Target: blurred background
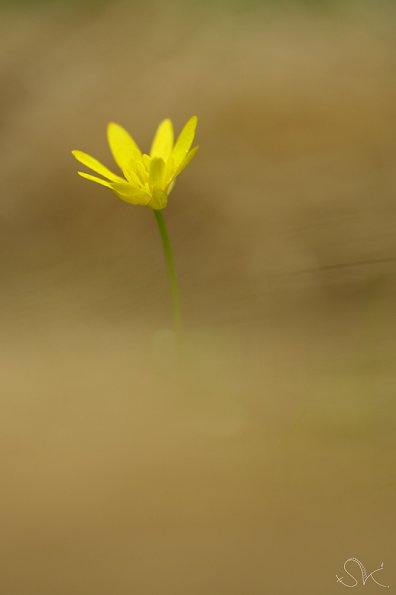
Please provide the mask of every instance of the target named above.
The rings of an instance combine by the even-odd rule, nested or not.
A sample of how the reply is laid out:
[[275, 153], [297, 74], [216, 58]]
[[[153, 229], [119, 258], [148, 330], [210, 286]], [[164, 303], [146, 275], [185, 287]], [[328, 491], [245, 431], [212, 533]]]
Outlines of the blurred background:
[[[395, 9], [393, 1], [314, 0], [76, 1], [0, 1], [0, 273], [0, 402], [0, 592], [9, 595], [158, 595], [333, 594], [346, 589], [335, 581], [347, 557], [357, 556], [370, 572], [385, 563], [376, 579], [395, 588], [395, 499], [396, 195], [396, 86]], [[86, 150], [114, 169], [104, 133], [109, 120], [123, 124], [147, 152], [158, 121], [170, 116], [178, 130], [193, 113], [199, 115], [198, 156], [178, 180], [165, 212], [178, 266], [186, 330], [186, 352], [181, 366], [176, 360], [170, 327], [170, 305], [160, 241], [151, 210], [124, 204], [106, 189], [78, 178], [70, 149]], [[369, 581], [365, 589], [373, 593], [381, 588]]]

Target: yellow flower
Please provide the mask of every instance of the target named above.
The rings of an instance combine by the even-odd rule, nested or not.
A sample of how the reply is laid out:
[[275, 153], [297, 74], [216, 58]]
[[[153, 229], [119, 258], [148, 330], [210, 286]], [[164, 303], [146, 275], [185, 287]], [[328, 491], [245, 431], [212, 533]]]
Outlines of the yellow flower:
[[123, 173], [124, 177], [115, 174], [93, 157], [79, 150], [71, 151], [76, 159], [103, 178], [79, 171], [80, 176], [112, 189], [121, 199], [131, 204], [144, 205], [156, 210], [166, 208], [169, 194], [173, 187], [176, 178], [196, 154], [198, 147], [191, 149], [194, 140], [197, 124], [197, 116], [192, 116], [185, 125], [174, 144], [173, 127], [170, 119], [163, 120], [158, 127], [151, 146], [150, 154], [143, 154], [133, 139], [125, 129], [116, 123], [109, 123], [107, 130], [107, 135], [109, 146], [115, 161]]

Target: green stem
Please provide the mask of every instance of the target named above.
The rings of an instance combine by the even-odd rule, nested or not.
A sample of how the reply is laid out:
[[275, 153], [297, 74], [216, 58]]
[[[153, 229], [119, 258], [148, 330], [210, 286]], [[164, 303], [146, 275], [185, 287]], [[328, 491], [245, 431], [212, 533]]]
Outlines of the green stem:
[[167, 267], [167, 272], [171, 295], [173, 315], [173, 318], [176, 332], [180, 333], [182, 326], [180, 299], [177, 278], [173, 254], [169, 236], [163, 215], [161, 210], [153, 210], [155, 216], [157, 221], [160, 233]]

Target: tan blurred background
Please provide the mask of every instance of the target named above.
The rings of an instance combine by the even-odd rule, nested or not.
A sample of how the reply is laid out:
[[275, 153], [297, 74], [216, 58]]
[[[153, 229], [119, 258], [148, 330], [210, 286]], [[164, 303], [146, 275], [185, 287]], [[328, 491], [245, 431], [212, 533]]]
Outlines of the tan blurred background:
[[[395, 524], [395, 415], [396, 129], [395, 12], [390, 2], [152, 2], [0, 2], [0, 134], [1, 397], [0, 440], [0, 595], [198, 595], [331, 594], [347, 590], [335, 580], [348, 556], [357, 556], [370, 572], [385, 562], [376, 579], [396, 589]], [[124, 124], [147, 151], [157, 122], [170, 116], [178, 129], [195, 112], [199, 117], [199, 155], [179, 179], [165, 214], [173, 240], [182, 291], [187, 349], [181, 368], [175, 361], [170, 333], [169, 301], [160, 242], [151, 211], [127, 206], [105, 189], [78, 178], [70, 149], [80, 148], [111, 164], [104, 131], [110, 119]], [[374, 593], [382, 588], [360, 580], [355, 592]]]

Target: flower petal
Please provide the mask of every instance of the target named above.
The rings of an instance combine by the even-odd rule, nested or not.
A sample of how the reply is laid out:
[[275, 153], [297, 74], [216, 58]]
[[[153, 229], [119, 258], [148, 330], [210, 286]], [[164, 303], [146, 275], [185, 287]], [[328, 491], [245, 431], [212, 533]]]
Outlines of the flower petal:
[[143, 154], [142, 157], [142, 161], [143, 165], [146, 169], [146, 175], [148, 175], [149, 169], [150, 168], [151, 156], [147, 154]]
[[92, 175], [84, 172], [79, 171], [76, 173], [82, 177], [95, 182], [104, 186], [111, 188], [111, 182], [102, 179]]
[[172, 157], [174, 161], [176, 169], [177, 169], [184, 159], [189, 151], [194, 140], [198, 120], [197, 116], [192, 116], [194, 117], [190, 118], [183, 128], [176, 142], [172, 152]]
[[124, 175], [128, 182], [137, 187], [141, 187], [142, 186], [144, 182], [142, 182], [141, 178], [138, 172], [139, 172], [138, 166], [142, 168], [142, 163], [133, 162], [131, 161], [128, 166], [127, 165], [124, 169]]
[[150, 151], [151, 157], [161, 157], [165, 162], [169, 158], [173, 145], [173, 127], [172, 123], [170, 119], [165, 119], [159, 125], [154, 138]]
[[168, 196], [173, 189], [174, 186], [176, 182], [176, 180], [174, 179], [167, 185], [165, 190]]
[[141, 151], [129, 133], [121, 126], [113, 122], [109, 122], [107, 129], [107, 135], [108, 141], [113, 157], [117, 164], [123, 172], [126, 170], [131, 168], [131, 164], [134, 161], [141, 161]]
[[148, 182], [148, 173], [145, 166], [144, 166], [143, 162], [137, 162], [136, 165], [136, 173], [142, 185]]
[[118, 176], [112, 172], [105, 166], [97, 160], [88, 154], [78, 150], [73, 150], [72, 153], [75, 158], [81, 163], [91, 169], [97, 173], [102, 175], [106, 178], [113, 181], [118, 181], [123, 179], [119, 176]]
[[155, 210], [160, 210], [166, 207], [167, 205], [168, 197], [167, 193], [163, 190], [158, 188], [155, 188], [152, 193], [152, 197], [149, 204], [148, 205], [149, 207]]
[[189, 164], [196, 154], [198, 152], [199, 146], [196, 146], [190, 151], [189, 152], [184, 159], [176, 169], [175, 176], [175, 177], [179, 175], [188, 164]]
[[165, 167], [165, 163], [163, 159], [157, 157], [153, 157], [150, 163], [149, 180], [150, 188], [161, 188], [163, 184]]
[[112, 184], [111, 183], [111, 187], [121, 199], [129, 203], [137, 205], [146, 205], [150, 202], [151, 198], [149, 194], [131, 185], [126, 182], [116, 182]]

